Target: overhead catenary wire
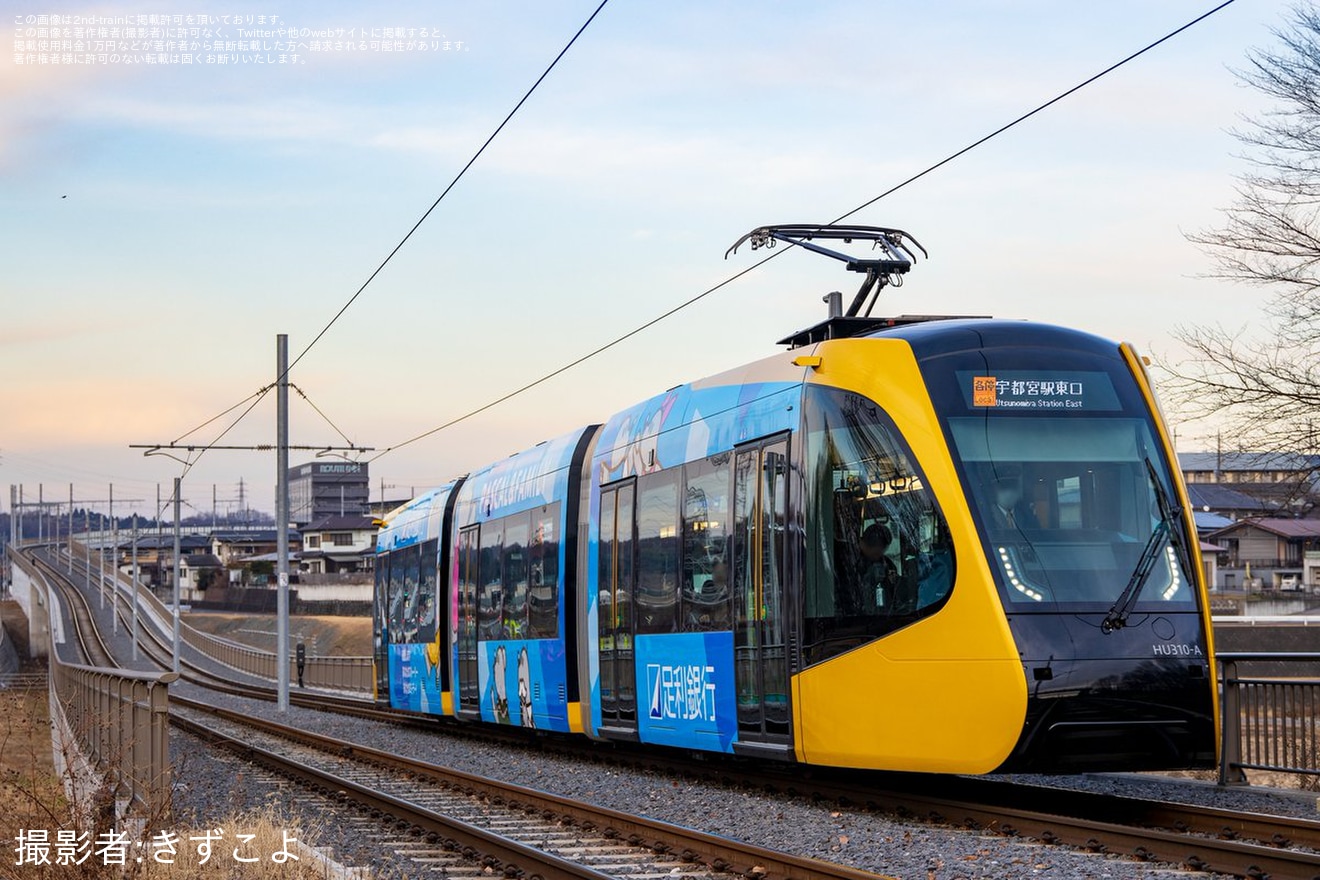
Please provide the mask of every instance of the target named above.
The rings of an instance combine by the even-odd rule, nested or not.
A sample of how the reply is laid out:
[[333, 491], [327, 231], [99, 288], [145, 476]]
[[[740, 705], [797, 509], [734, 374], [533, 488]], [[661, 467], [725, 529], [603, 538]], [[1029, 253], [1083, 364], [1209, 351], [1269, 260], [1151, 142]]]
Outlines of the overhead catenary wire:
[[[419, 434], [385, 448], [367, 461], [373, 462], [388, 454], [420, 441], [489, 410], [554, 378], [609, 350], [727, 286], [770, 261], [797, 246], [790, 242], [786, 247], [773, 251], [763, 258], [640, 325], [561, 366], [491, 401]], [[847, 219], [997, 137], [1191, 28], [1232, 4], [1236, 0], [1224, 0], [1216, 6], [1055, 96], [896, 184], [823, 225], [832, 225]]]
[[271, 389], [274, 385], [266, 385], [232, 406], [176, 438], [171, 442], [179, 443], [188, 437], [227, 415], [244, 404], [263, 395]]
[[342, 439], [350, 446], [356, 445], [310, 398], [303, 389], [293, 383], [288, 383], [296, 392], [339, 436]]
[[[253, 411], [256, 407], [275, 386], [271, 385], [263, 389], [254, 399], [250, 398], [251, 402], [247, 408], [216, 437], [207, 444], [198, 448], [195, 457], [190, 454], [189, 459], [184, 462], [184, 467], [180, 475], [180, 479], [185, 478], [209, 448], [213, 448]], [[226, 412], [231, 412], [237, 407], [232, 407]]]
[[604, 8], [610, 0], [601, 0], [601, 2], [536, 80], [430, 206], [350, 298], [302, 351], [288, 366], [286, 373], [301, 361], [352, 305], [427, 219], [479, 158], [567, 53], [586, 29]]
[[[289, 363], [280, 379], [284, 379], [292, 370], [331, 329], [391, 261], [459, 182], [558, 64], [607, 4], [610, 0], [602, 0], [535, 81], [428, 208], [346, 302], [298, 355]], [[270, 385], [261, 390], [257, 399], [209, 445], [215, 445], [247, 416], [274, 385]], [[236, 409], [253, 398], [248, 397], [173, 441], [178, 442]], [[195, 457], [186, 462], [182, 476], [186, 475], [206, 451], [206, 447], [201, 447]]]

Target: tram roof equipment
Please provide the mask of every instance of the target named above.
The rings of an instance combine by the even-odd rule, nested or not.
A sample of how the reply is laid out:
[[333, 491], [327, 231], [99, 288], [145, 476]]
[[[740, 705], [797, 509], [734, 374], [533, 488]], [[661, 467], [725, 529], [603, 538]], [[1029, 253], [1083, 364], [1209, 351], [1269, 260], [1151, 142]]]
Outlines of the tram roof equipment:
[[[865, 280], [844, 313], [840, 297], [838, 304], [831, 303], [830, 316], [824, 321], [782, 339], [779, 343], [794, 348], [830, 339], [856, 337], [884, 328], [940, 320], [969, 317], [983, 318], [988, 316], [905, 315], [896, 317], [870, 317], [881, 290], [887, 286], [902, 286], [902, 278], [914, 265], [917, 251], [928, 258], [927, 250], [909, 233], [896, 228], [845, 224], [783, 224], [758, 227], [743, 236], [726, 251], [725, 259], [743, 244], [749, 242], [752, 250], [775, 247], [777, 242], [784, 242], [844, 262], [846, 270], [865, 274]], [[855, 257], [815, 243], [815, 239], [836, 240], [849, 244], [856, 240], [872, 242], [872, 250], [881, 252], [881, 256], [866, 258]], [[824, 298], [827, 302], [842, 295], [831, 293]]]

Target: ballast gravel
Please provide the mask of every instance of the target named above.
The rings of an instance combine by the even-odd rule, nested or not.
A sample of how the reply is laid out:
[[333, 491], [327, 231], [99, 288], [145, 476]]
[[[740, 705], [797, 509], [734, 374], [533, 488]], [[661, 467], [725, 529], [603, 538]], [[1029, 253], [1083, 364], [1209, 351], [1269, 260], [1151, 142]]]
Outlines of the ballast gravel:
[[[818, 804], [805, 799], [770, 795], [656, 771], [629, 770], [524, 746], [484, 742], [471, 737], [376, 722], [291, 706], [282, 718], [273, 703], [215, 693], [180, 681], [170, 691], [255, 716], [277, 720], [340, 739], [674, 823], [792, 853], [829, 860], [905, 880], [1048, 877], [1128, 880], [1137, 878], [1218, 877], [1171, 866], [893, 818], [859, 809]], [[236, 810], [267, 806], [296, 828], [316, 828], [316, 845], [326, 847], [346, 865], [368, 867], [380, 878], [415, 876], [420, 870], [404, 857], [378, 851], [324, 802], [177, 731], [171, 731], [171, 752], [176, 763], [175, 816], [179, 822], [201, 827]], [[1210, 783], [1144, 774], [1089, 774], [1057, 777], [1012, 777], [1021, 782], [1215, 806], [1233, 810], [1316, 818], [1315, 796], [1261, 788], [1221, 788]], [[122, 625], [117, 636], [106, 637], [116, 658], [129, 657], [129, 643]], [[109, 608], [102, 614], [94, 601], [92, 609], [109, 634]], [[147, 669], [147, 661], [123, 664]], [[200, 661], [206, 668], [223, 669], [212, 662]]]
[[[630, 770], [519, 745], [484, 743], [470, 737], [373, 722], [292, 706], [282, 720], [271, 703], [210, 693], [191, 686], [176, 686], [177, 692], [255, 716], [280, 720], [349, 742], [385, 749], [458, 769], [805, 856], [829, 860], [905, 880], [1044, 877], [1077, 878], [1161, 878], [1218, 876], [1124, 858], [893, 818], [859, 809], [847, 809], [797, 798], [773, 796], [657, 771]], [[1088, 775], [1047, 779], [1022, 777], [1018, 780], [1109, 790], [1137, 796], [1223, 804], [1229, 798], [1257, 811], [1299, 813], [1303, 799], [1266, 791], [1224, 791], [1210, 785], [1134, 775]], [[203, 816], [211, 799], [223, 799], [231, 769], [217, 768], [214, 784], [201, 783], [176, 796], [181, 805]], [[353, 834], [337, 839], [337, 829], [320, 823], [319, 843], [340, 852], [353, 851]], [[205, 754], [190, 754], [190, 778], [207, 772]], [[367, 863], [389, 871], [389, 860], [375, 858]]]

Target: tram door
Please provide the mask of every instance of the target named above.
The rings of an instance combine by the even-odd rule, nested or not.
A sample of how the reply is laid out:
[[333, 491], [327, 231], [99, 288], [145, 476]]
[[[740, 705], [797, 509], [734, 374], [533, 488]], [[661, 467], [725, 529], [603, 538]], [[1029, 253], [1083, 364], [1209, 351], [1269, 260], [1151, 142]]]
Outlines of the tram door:
[[635, 482], [630, 481], [601, 489], [600, 531], [598, 537], [598, 618], [601, 714], [603, 727], [634, 731], [637, 725], [635, 666], [633, 645], [634, 627], [633, 599], [635, 583], [634, 548]]
[[785, 554], [787, 531], [787, 491], [789, 474], [788, 435], [782, 435], [735, 449], [734, 478], [733, 585], [735, 608], [735, 672], [739, 740], [752, 742], [787, 743], [790, 737], [789, 686], [784, 601]]
[[373, 603], [373, 638], [376, 699], [388, 703], [390, 699], [389, 680], [389, 633], [387, 629], [388, 613], [388, 590], [390, 574], [390, 554], [381, 554], [376, 559], [375, 582], [375, 597]]
[[458, 558], [458, 583], [456, 601], [458, 606], [456, 639], [458, 659], [458, 711], [476, 713], [480, 710], [478, 671], [477, 585], [479, 574], [479, 547], [480, 525], [463, 529], [459, 534], [456, 550]]

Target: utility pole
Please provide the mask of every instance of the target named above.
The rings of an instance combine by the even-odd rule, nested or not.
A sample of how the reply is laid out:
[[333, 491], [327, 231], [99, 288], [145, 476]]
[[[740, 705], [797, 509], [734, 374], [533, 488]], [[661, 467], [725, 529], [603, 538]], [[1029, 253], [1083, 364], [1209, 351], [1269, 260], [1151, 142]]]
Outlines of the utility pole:
[[[114, 516], [113, 499], [113, 482], [109, 486], [109, 513], [111, 521], [111, 528], [112, 542], [111, 551], [113, 567], [113, 575], [110, 585], [112, 592], [112, 632], [118, 634], [118, 607], [119, 603], [118, 566], [118, 558], [117, 521]], [[101, 577], [104, 581], [104, 567]], [[104, 554], [101, 559], [104, 561]]]
[[180, 598], [181, 594], [180, 573], [180, 558], [181, 548], [180, 525], [181, 477], [175, 477], [173, 507], [174, 518], [173, 565], [173, 645], [172, 668], [175, 673], [180, 673], [180, 638], [181, 634], [180, 615]]
[[[360, 453], [373, 451], [373, 447], [347, 446], [290, 446], [288, 438], [288, 369], [287, 334], [278, 334], [277, 339], [277, 511], [276, 515], [277, 555], [277, 710], [283, 714], [288, 708], [289, 666], [289, 556], [288, 527], [289, 523], [288, 454], [291, 449], [309, 450], [321, 454], [337, 451]], [[178, 649], [178, 614], [180, 577], [178, 573], [179, 541], [179, 481], [176, 477], [175, 504], [175, 532], [176, 562], [175, 593], [175, 671], [179, 670]], [[168, 443], [130, 444], [130, 448], [146, 449], [145, 455], [168, 454], [176, 450], [192, 452], [198, 447], [173, 441]], [[233, 450], [268, 451], [270, 445], [250, 446], [223, 446], [212, 444], [203, 448], [210, 450]], [[240, 480], [239, 491], [240, 506], [247, 512], [244, 481]]]
[[[41, 543], [44, 536], [43, 522], [44, 518], [44, 501], [43, 484], [39, 483], [38, 526], [38, 543]], [[21, 496], [21, 487], [20, 489], [20, 498]]]
[[132, 658], [135, 663], [138, 659], [138, 640], [139, 636], [138, 599], [137, 593], [139, 572], [138, 563], [138, 516], [136, 511], [133, 516], [132, 535], [132, 557], [131, 574], [132, 586], [130, 595], [132, 604]]
[[[86, 555], [85, 566], [85, 575], [84, 582], [85, 592], [90, 592], [91, 580], [91, 557], [90, 536], [91, 532], [90, 521], [90, 507], [85, 505], [84, 513], [85, 551]], [[104, 610], [104, 593], [101, 592], [100, 601], [100, 607]]]
[[69, 568], [69, 573], [72, 578], [73, 572], [73, 509], [74, 499], [73, 484], [69, 483], [69, 499], [68, 528], [67, 532], [68, 538]]
[[289, 702], [289, 672], [288, 665], [289, 643], [289, 562], [288, 531], [289, 509], [288, 486], [288, 398], [287, 334], [278, 334], [277, 339], [277, 509], [276, 516], [278, 568], [277, 603], [277, 638], [275, 663], [277, 672], [277, 712], [287, 713]]
[[163, 554], [162, 550], [163, 544], [162, 519], [163, 510], [161, 503], [160, 483], [158, 482], [156, 488], [156, 509], [155, 513], [156, 527], [156, 543], [155, 547], [156, 575], [159, 587], [164, 587], [164, 572], [162, 562]]

